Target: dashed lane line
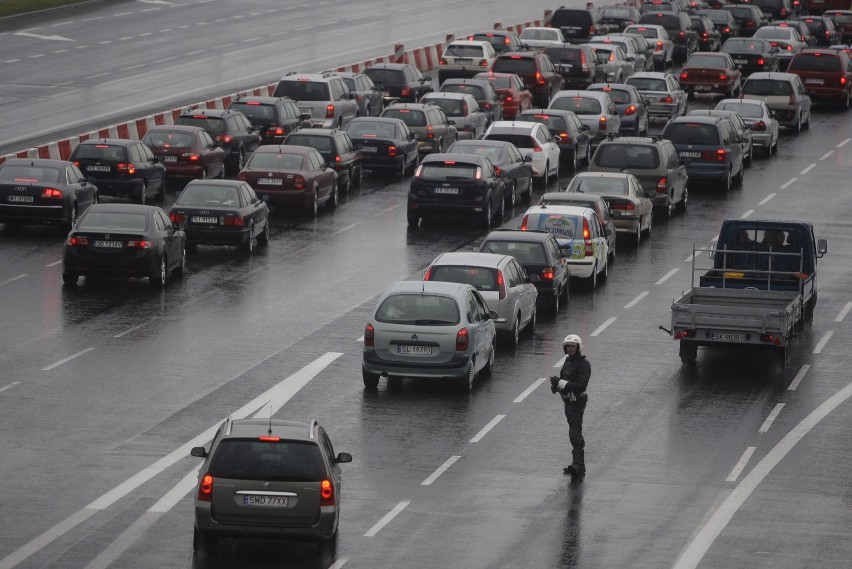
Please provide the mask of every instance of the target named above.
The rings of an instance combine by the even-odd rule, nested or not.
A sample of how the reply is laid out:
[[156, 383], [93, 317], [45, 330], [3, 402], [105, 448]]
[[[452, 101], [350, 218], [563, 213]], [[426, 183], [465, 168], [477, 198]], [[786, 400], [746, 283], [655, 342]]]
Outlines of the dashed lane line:
[[773, 198], [777, 195], [777, 194], [773, 192], [768, 195], [762, 200], [757, 204], [759, 205], [764, 205]]
[[20, 384], [22, 382], [16, 381], [15, 381], [1, 388], [0, 389], [0, 393], [2, 393]]
[[662, 284], [672, 276], [676, 273], [677, 273], [679, 269], [678, 268], [674, 268], [667, 273], [661, 278], [657, 281], [656, 280], [655, 285], [659, 285]]
[[787, 390], [792, 391], [796, 390], [799, 385], [809, 370], [811, 366], [808, 364], [802, 366], [787, 389]]
[[101, 73], [86, 77], [87, 80], [93, 79], [101, 77], [110, 75], [110, 73], [108, 72], [103, 72], [105, 73]]
[[362, 224], [364, 222], [362, 221], [358, 221], [336, 231], [331, 234], [333, 235], [337, 235], [350, 230]]
[[846, 316], [852, 308], [852, 302], [847, 302], [843, 308], [834, 319], [835, 322], [842, 322]]
[[595, 337], [602, 333], [607, 327], [617, 320], [617, 317], [611, 317], [608, 319], [594, 331], [590, 335], [591, 337]]
[[768, 432], [772, 425], [775, 420], [778, 416], [785, 405], [785, 403], [777, 403], [770, 412], [764, 422], [759, 429], [759, 433], [764, 433]]
[[24, 273], [0, 282], [0, 286], [3, 286], [10, 283], [20, 280], [29, 276], [28, 274]]
[[206, 52], [208, 50], [204, 49], [201, 49], [203, 50], [197, 50], [190, 52], [185, 53], [184, 56], [188, 57], [191, 56], [198, 55]]
[[553, 365], [553, 368], [561, 368], [567, 358], [567, 355], [566, 355], [562, 357]]
[[744, 469], [756, 449], [757, 448], [752, 446], [746, 448], [742, 456], [730, 473], [726, 479], [727, 482], [735, 482]]
[[755, 210], [754, 209], [750, 209], [742, 214], [740, 217], [740, 219], [744, 219], [749, 217], [753, 214]]
[[644, 291], [638, 295], [632, 300], [624, 306], [624, 309], [629, 309], [634, 306], [644, 298], [651, 293], [648, 291]]
[[519, 403], [521, 402], [536, 389], [546, 381], [549, 379], [546, 377], [542, 377], [537, 379], [526, 389], [517, 397], [513, 401], [513, 403]]
[[120, 338], [137, 330], [142, 328], [155, 321], [160, 318], [156, 316], [147, 320], [142, 323], [132, 327], [114, 335], [113, 338]]
[[478, 442], [504, 418], [505, 418], [505, 415], [496, 415], [493, 419], [474, 436], [469, 442], [474, 443]]
[[852, 139], [848, 138], [846, 138], [838, 144], [837, 143], [836, 148], [841, 148], [843, 147], [851, 141], [852, 141]]
[[822, 161], [828, 158], [832, 155], [834, 154], [834, 150], [833, 150], [826, 152], [824, 155], [819, 158], [820, 161]]
[[430, 475], [420, 483], [421, 486], [429, 486], [442, 474], [447, 470], [457, 461], [462, 457], [459, 455], [454, 455], [449, 458]]
[[795, 178], [792, 178], [783, 184], [778, 188], [781, 190], [785, 190], [793, 184], [799, 179]]
[[51, 371], [56, 368], [85, 354], [95, 349], [95, 347], [90, 347], [71, 355], [56, 362], [46, 367], [42, 368], [42, 371]]
[[821, 353], [823, 349], [832, 336], [834, 331], [827, 331], [822, 338], [815, 347], [812, 353], [817, 354]]
[[396, 505], [393, 509], [384, 516], [371, 528], [364, 534], [364, 537], [373, 537], [378, 534], [378, 532], [388, 524], [411, 503], [409, 500], [403, 500]]
[[800, 175], [804, 175], [811, 171], [812, 169], [816, 167], [816, 163], [812, 163], [801, 171], [800, 174]]

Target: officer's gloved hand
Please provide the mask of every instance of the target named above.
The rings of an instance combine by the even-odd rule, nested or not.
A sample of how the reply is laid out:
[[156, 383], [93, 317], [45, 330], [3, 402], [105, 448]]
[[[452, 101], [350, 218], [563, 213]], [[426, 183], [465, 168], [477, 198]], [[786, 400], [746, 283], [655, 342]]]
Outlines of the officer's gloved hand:
[[558, 376], [550, 376], [551, 392], [555, 394], [558, 390], [558, 383], [560, 379]]

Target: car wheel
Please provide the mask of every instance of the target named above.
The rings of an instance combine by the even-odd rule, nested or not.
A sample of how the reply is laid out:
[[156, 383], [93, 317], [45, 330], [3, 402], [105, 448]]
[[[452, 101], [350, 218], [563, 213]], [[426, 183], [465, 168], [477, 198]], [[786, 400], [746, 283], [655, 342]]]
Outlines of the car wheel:
[[534, 306], [531, 317], [525, 328], [525, 332], [531, 335], [533, 334], [536, 328], [537, 320], [537, 310]]
[[167, 180], [165, 174], [164, 174], [161, 180], [159, 192], [157, 196], [158, 199], [161, 200], [165, 199]]
[[487, 361], [485, 366], [482, 371], [483, 371], [484, 375], [489, 376], [493, 373], [494, 367], [496, 348], [496, 337], [492, 342], [491, 348], [490, 348]]
[[587, 142], [587, 147], [586, 154], [584, 162], [587, 167], [590, 166], [592, 154], [592, 149], [591, 142]]
[[355, 176], [354, 181], [354, 185], [359, 188], [361, 187], [363, 179], [363, 167], [359, 166], [357, 170], [357, 176]]
[[799, 135], [802, 129], [802, 125], [801, 114], [799, 114], [798, 116], [797, 114], [797, 119], [796, 123], [793, 128], [793, 132], [795, 135]]
[[207, 169], [205, 169], [202, 171], [201, 178], [202, 180], [206, 180], [208, 178], [208, 174]]
[[695, 364], [697, 357], [697, 345], [692, 342], [685, 342], [681, 341], [679, 349], [679, 355], [683, 366], [684, 365], [691, 365]]
[[71, 207], [68, 217], [64, 225], [64, 228], [69, 231], [73, 229], [76, 224], [78, 216], [78, 207], [75, 202]]
[[593, 290], [597, 287], [598, 281], [598, 277], [597, 279], [598, 273], [597, 264], [595, 264], [591, 276], [587, 280], [587, 284], [590, 289]]
[[245, 164], [245, 151], [242, 147], [239, 151], [234, 174], [238, 174], [243, 168]]
[[143, 179], [141, 182], [139, 190], [139, 196], [138, 200], [140, 204], [145, 205], [147, 200], [147, 182]]
[[458, 379], [458, 385], [461, 390], [466, 392], [470, 392], [474, 388], [475, 372], [475, 365], [472, 359], [469, 363], [466, 375]]
[[418, 225], [420, 220], [420, 216], [415, 213], [409, 212], [407, 214], [407, 222], [409, 226], [416, 226]]
[[608, 269], [609, 263], [605, 260], [603, 271], [601, 271], [601, 280], [605, 282], [606, 281], [608, 280]]
[[492, 217], [492, 206], [490, 198], [486, 200], [486, 204], [482, 212], [482, 222], [486, 230], [491, 227]]
[[149, 283], [152, 288], [157, 289], [162, 289], [166, 283], [168, 273], [167, 269], [168, 265], [167, 258], [164, 254], [160, 260], [159, 267], [159, 271], [149, 276]]
[[314, 218], [318, 217], [319, 209], [319, 200], [317, 190], [318, 189], [314, 188], [312, 205], [311, 209], [311, 213]]
[[561, 291], [556, 291], [552, 298], [551, 305], [552, 311], [554, 315], [558, 314], [560, 306], [560, 301]]
[[572, 151], [570, 170], [572, 173], [578, 171], [578, 147], [575, 146]]
[[518, 347], [519, 343], [520, 333], [520, 314], [518, 314], [514, 322], [513, 321], [513, 326], [510, 332], [510, 338], [509, 336], [510, 345], [513, 349]]
[[754, 153], [754, 150], [753, 143], [751, 143], [748, 150], [748, 157], [744, 159], [744, 165], [749, 167], [752, 165], [752, 161]]
[[380, 377], [378, 374], [370, 373], [366, 371], [362, 370], [362, 375], [364, 387], [370, 389], [374, 389], [378, 387]]
[[729, 171], [727, 177], [726, 175], [725, 182], [723, 188], [724, 191], [726, 192], [730, 190], [732, 186], [732, 176], [730, 171]]
[[633, 234], [633, 238], [635, 242], [636, 245], [638, 246], [641, 240], [642, 231], [641, 230], [641, 217], [640, 220], [637, 226], [635, 233]]
[[505, 214], [505, 200], [499, 200], [499, 206], [495, 216], [496, 221], [497, 225], [502, 224]]
[[[682, 194], [682, 198], [678, 205], [678, 206], [681, 211], [685, 211], [687, 209], [688, 201], [688, 188], [685, 187]], [[649, 225], [649, 234], [650, 232], [650, 223]]]
[[608, 263], [613, 263], [616, 259], [616, 245], [617, 239], [613, 238], [611, 246], [608, 249]]
[[208, 557], [212, 557], [216, 555], [218, 547], [218, 539], [214, 536], [205, 534], [199, 531], [197, 527], [194, 529], [193, 544], [193, 548], [196, 553], [200, 553]]
[[63, 272], [62, 275], [63, 284], [68, 287], [76, 287], [78, 281], [79, 275], [73, 272]]
[[742, 187], [744, 180], [744, 175], [745, 165], [743, 165], [740, 170], [737, 176], [735, 177], [733, 182], [736, 187]]
[[400, 162], [399, 168], [397, 170], [397, 175], [400, 179], [404, 179], [406, 174], [406, 166], [404, 156], [403, 158]]
[[546, 189], [549, 185], [549, 175], [550, 167], [549, 162], [547, 162], [545, 167], [543, 176], [542, 177], [542, 189]]
[[809, 111], [807, 120], [802, 123], [802, 129], [805, 130], [809, 130], [810, 126], [810, 121], [811, 117], [810, 115], [810, 111]]
[[248, 239], [241, 244], [241, 249], [243, 253], [249, 255], [253, 254], [255, 247], [256, 242], [256, 238], [254, 235], [254, 227], [253, 223], [248, 226]]
[[650, 236], [652, 225], [653, 216], [649, 215], [647, 218], [647, 226], [645, 230], [643, 230], [644, 233], [647, 239]]
[[506, 193], [506, 203], [511, 209], [515, 206], [517, 199], [516, 188], [517, 190], [517, 180], [513, 180], [510, 185], [510, 187]]
[[348, 195], [350, 191], [352, 184], [352, 180], [353, 172], [351, 169], [347, 174], [346, 178], [346, 182], [344, 187], [343, 189], [343, 193]]
[[322, 540], [317, 542], [317, 552], [320, 557], [326, 556], [333, 559], [337, 553], [339, 531], [335, 531], [334, 535], [328, 539]]
[[260, 235], [258, 235], [257, 239], [258, 245], [266, 246], [269, 242], [270, 236], [270, 227], [268, 219], [265, 224], [264, 229]]
[[181, 253], [181, 259], [179, 265], [175, 268], [173, 272], [178, 278], [182, 278], [185, 276], [187, 263], [186, 253], [186, 249], [187, 248], [183, 247]]

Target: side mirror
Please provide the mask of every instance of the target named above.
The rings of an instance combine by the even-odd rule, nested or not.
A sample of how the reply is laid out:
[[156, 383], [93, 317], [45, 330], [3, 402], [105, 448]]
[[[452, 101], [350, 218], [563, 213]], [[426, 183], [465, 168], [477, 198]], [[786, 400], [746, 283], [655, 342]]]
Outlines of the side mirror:
[[150, 160], [150, 161], [152, 164], [156, 164], [160, 162], [160, 160], [155, 154]]
[[418, 140], [419, 138], [419, 137], [418, 133], [412, 132], [411, 131], [410, 135], [412, 138], [412, 140]]
[[558, 136], [554, 135], [553, 137], [553, 141], [557, 143], [561, 143], [561, 138]]
[[191, 450], [190, 455], [194, 457], [203, 458], [207, 458], [208, 454], [204, 446], [200, 447], [193, 447]]
[[540, 276], [536, 274], [532, 274], [534, 275], [529, 275], [525, 280], [526, 282], [534, 284], [540, 282]]
[[531, 155], [525, 155], [524, 158], [524, 163], [529, 163], [533, 162], [533, 156]]
[[335, 460], [336, 463], [351, 463], [352, 461], [352, 455], [349, 453], [342, 452], [337, 455], [337, 456]]
[[490, 320], [496, 320], [498, 317], [499, 319], [499, 314], [495, 311], [493, 310], [489, 310], [488, 315]]
[[602, 233], [604, 237], [609, 237], [612, 233], [612, 231], [608, 228], [602, 228]]
[[820, 258], [826, 253], [827, 253], [827, 240], [825, 239], [818, 239], [817, 244], [817, 253]]

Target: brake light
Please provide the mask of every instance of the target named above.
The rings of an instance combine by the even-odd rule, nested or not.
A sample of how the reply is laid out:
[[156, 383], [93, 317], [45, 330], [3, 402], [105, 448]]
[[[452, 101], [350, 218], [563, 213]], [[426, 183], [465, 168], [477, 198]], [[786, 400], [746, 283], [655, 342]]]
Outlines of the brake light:
[[214, 140], [220, 141], [224, 143], [230, 143], [233, 139], [234, 138], [230, 135], [224, 134], [226, 135], [217, 135]]
[[63, 197], [61, 191], [57, 189], [53, 188], [44, 188], [41, 195], [42, 198], [59, 199]]
[[507, 35], [504, 39], [504, 45], [510, 45], [510, 39]]
[[341, 162], [341, 157], [339, 155], [335, 155], [335, 163], [338, 164]]
[[328, 119], [334, 118], [334, 114], [335, 108], [333, 104], [328, 104], [326, 108], [326, 118], [330, 118]]
[[660, 178], [657, 185], [656, 190], [657, 193], [667, 193], [667, 179], [665, 176]]
[[583, 234], [585, 249], [585, 256], [593, 256], [594, 252], [592, 244], [589, 224], [588, 219], [584, 218], [583, 223]]
[[790, 44], [786, 45], [786, 50], [788, 51], [792, 51], [792, 45], [788, 45]]
[[495, 169], [495, 173], [498, 177], [501, 176], [503, 171], [498, 167], [495, 166], [494, 169]]
[[280, 136], [285, 134], [286, 132], [285, 128], [280, 126], [276, 126], [278, 127], [270, 127], [267, 131], [267, 135], [276, 136]]
[[608, 60], [611, 61], [615, 61], [615, 59], [614, 52], [612, 52], [609, 57]]
[[607, 117], [605, 116], [601, 116], [599, 120], [599, 130], [604, 131], [602, 130], [607, 130]]
[[629, 105], [625, 111], [624, 115], [627, 116], [633, 115], [637, 111], [637, 107], [634, 105]]
[[785, 7], [782, 7], [780, 11], [780, 14], [782, 18], [786, 18], [787, 14], [787, 11]]
[[765, 122], [761, 120], [754, 124], [752, 128], [753, 131], [765, 131], [766, 129], [766, 124]]
[[507, 95], [504, 100], [504, 101], [508, 102], [513, 101], [513, 99], [511, 95]]
[[708, 33], [705, 31], [706, 32], [702, 32], [702, 36], [705, 40], [708, 37]]
[[765, 65], [765, 60], [763, 58], [759, 58], [757, 61], [757, 64], [762, 66]]
[[509, 57], [512, 59], [522, 59], [522, 56], [517, 55], [513, 55]]
[[673, 103], [673, 98], [670, 96], [660, 97], [660, 102], [669, 104]]
[[685, 33], [684, 31], [680, 31], [678, 34], [678, 37], [681, 38], [685, 38]]
[[373, 326], [368, 322], [365, 327], [364, 336], [364, 347], [374, 347], [374, 343], [375, 331]]
[[729, 27], [725, 27], [723, 30], [723, 33], [730, 33], [731, 31]]
[[127, 248], [148, 249], [153, 248], [153, 243], [148, 240], [128, 240], [126, 244]]
[[555, 275], [555, 271], [554, 267], [545, 267], [540, 274], [540, 278], [546, 280], [553, 280]]
[[401, 92], [401, 96], [404, 97], [409, 97], [411, 94], [411, 89], [408, 87], [402, 87]]
[[121, 163], [116, 166], [116, 170], [121, 173], [126, 173], [124, 174], [132, 175], [136, 174], [136, 170], [135, 165], [128, 163]]
[[177, 224], [186, 222], [187, 217], [186, 214], [182, 213], [170, 213], [169, 216], [170, 220], [174, 223]]
[[499, 299], [502, 300], [506, 297], [507, 291], [506, 289], [504, 276], [501, 270], [497, 270], [497, 281], [499, 292]]
[[390, 145], [387, 150], [388, 155], [391, 156], [396, 156], [397, 154], [397, 147], [394, 145]]
[[433, 127], [432, 125], [428, 125], [426, 131], [426, 138], [428, 139], [432, 139], [434, 138], [434, 134]]
[[204, 475], [199, 486], [197, 500], [202, 501], [208, 502], [212, 501], [212, 492], [214, 481], [214, 477], [209, 473]]
[[702, 152], [702, 159], [707, 160], [713, 160], [721, 162], [725, 161], [727, 157], [727, 153], [724, 148], [720, 148], [715, 151], [706, 151]]
[[845, 85], [847, 82], [847, 78], [844, 76], [843, 76], [839, 78], [840, 85]]
[[84, 236], [71, 236], [73, 237], [68, 237], [66, 241], [66, 245], [73, 246], [81, 246], [88, 245], [88, 238]]
[[481, 61], [480, 59], [479, 66], [482, 67], [487, 67], [488, 65], [488, 63], [486, 59], [482, 59]]
[[327, 479], [323, 479], [320, 486], [321, 496], [320, 506], [335, 506], [334, 493], [334, 488], [331, 480]]
[[538, 83], [543, 85], [545, 82], [540, 72], [538, 71], [536, 71], [535, 78], [536, 76], [536, 80]]
[[523, 231], [527, 230], [528, 215], [525, 215], [522, 221], [522, 223], [520, 229]]
[[79, 168], [80, 166], [80, 162], [79, 160], [75, 160], [74, 162], [73, 160], [73, 164]]
[[186, 153], [182, 154], [182, 157], [187, 159], [190, 161], [196, 161], [200, 160], [201, 156], [199, 154], [193, 153]]
[[242, 227], [246, 224], [243, 216], [236, 215], [230, 214], [232, 215], [227, 215], [222, 218], [222, 225], [226, 226], [235, 227]]
[[680, 75], [680, 79], [684, 80], [688, 79], [688, 73], [686, 72], [682, 72]]
[[280, 442], [280, 437], [274, 436], [268, 435], [270, 436], [259, 436], [258, 439], [259, 441], [268, 442]]
[[562, 132], [558, 134], [562, 142], [566, 143], [570, 143], [571, 141], [570, 135], [566, 132]]
[[260, 104], [260, 102], [256, 101], [249, 101], [245, 104], [252, 106], [259, 106]]
[[719, 78], [719, 80], [723, 81], [727, 81], [729, 79], [728, 75], [724, 73], [720, 73]]
[[447, 65], [448, 63], [447, 59], [445, 57], [441, 57], [439, 61], [439, 64], [443, 65]]
[[421, 175], [423, 167], [422, 163], [421, 165], [418, 166], [415, 172], [414, 177], [418, 177], [418, 179]]
[[456, 339], [456, 351], [466, 351], [469, 346], [469, 330], [465, 327], [458, 331]]
[[825, 32], [825, 36], [826, 38], [830, 38], [831, 36], [831, 34], [829, 30], [826, 30]]
[[662, 50], [663, 48], [663, 42], [661, 41], [657, 41], [656, 44], [656, 50]]
[[294, 182], [294, 188], [297, 190], [304, 190], [305, 188], [305, 180], [303, 176], [297, 175], [294, 179], [293, 184]]

